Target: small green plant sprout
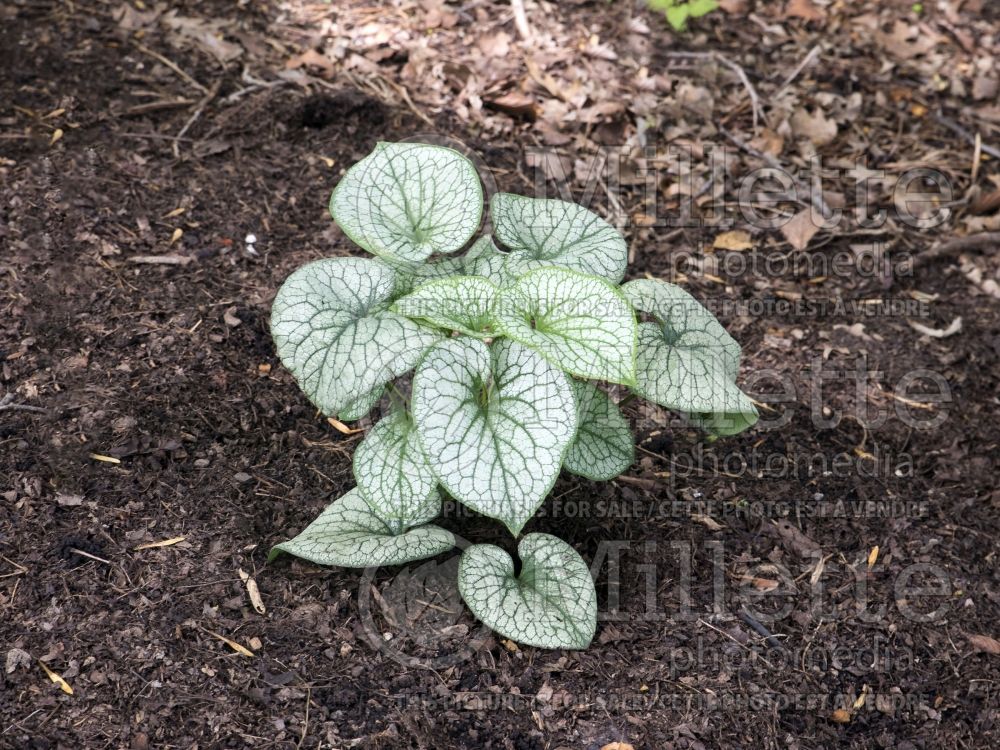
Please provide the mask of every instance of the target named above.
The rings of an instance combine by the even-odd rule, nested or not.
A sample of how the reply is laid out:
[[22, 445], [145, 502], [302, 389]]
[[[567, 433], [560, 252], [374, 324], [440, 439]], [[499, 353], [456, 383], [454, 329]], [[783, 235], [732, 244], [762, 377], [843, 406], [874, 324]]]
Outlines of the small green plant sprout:
[[392, 405], [355, 451], [353, 471], [357, 486], [331, 505], [298, 536], [273, 548], [324, 565], [363, 567], [401, 564], [449, 551], [457, 543], [452, 533], [432, 523], [441, 511], [442, 492], [483, 515], [500, 521], [518, 541], [519, 565], [500, 547], [480, 543], [464, 549], [458, 569], [458, 590], [474, 615], [505, 637], [524, 644], [550, 648], [587, 648], [596, 630], [596, 592], [587, 564], [571, 546], [552, 535], [521, 532], [546, 498], [563, 469], [592, 480], [612, 480], [634, 463], [634, 441], [629, 425], [605, 384], [617, 384], [652, 402], [683, 413], [695, 424], [714, 435], [734, 434], [756, 423], [755, 405], [736, 385], [741, 349], [708, 310], [677, 286], [649, 278], [624, 283], [628, 248], [622, 236], [601, 217], [573, 203], [498, 193], [489, 201], [493, 232], [473, 241], [482, 221], [484, 194], [477, 172], [466, 156], [448, 148], [412, 143], [383, 143], [347, 171], [332, 194], [329, 211], [348, 237], [376, 258], [336, 257], [311, 262], [289, 275], [274, 300], [270, 325], [278, 354], [313, 404], [325, 414], [349, 421], [362, 418], [387, 396]]
[[649, 7], [653, 10], [664, 12], [667, 20], [675, 31], [686, 31], [688, 20], [702, 17], [716, 10], [719, 6], [717, 0], [647, 0]]

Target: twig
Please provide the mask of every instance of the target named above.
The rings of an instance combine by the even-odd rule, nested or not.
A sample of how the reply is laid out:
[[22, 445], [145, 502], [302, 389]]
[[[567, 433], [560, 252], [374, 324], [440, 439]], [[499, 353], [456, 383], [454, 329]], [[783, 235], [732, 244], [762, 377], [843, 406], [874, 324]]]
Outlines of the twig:
[[296, 746], [297, 750], [298, 750], [302, 747], [308, 732], [311, 697], [311, 686], [307, 686], [307, 694], [304, 718], [302, 732], [299, 740]]
[[68, 551], [104, 564], [113, 565], [113, 563], [108, 560], [89, 553], [74, 547], [68, 547]]
[[46, 413], [49, 411], [42, 407], [33, 406], [25, 404], [16, 404], [12, 403], [14, 397], [14, 393], [7, 393], [0, 401], [0, 411], [11, 410], [27, 411], [37, 413]]
[[[977, 136], [973, 134], [954, 121], [944, 116], [941, 112], [933, 113], [934, 119], [938, 122], [966, 140], [975, 147], [977, 140]], [[994, 147], [989, 145], [980, 143], [979, 147], [982, 152], [988, 154], [993, 157], [1000, 159], [1000, 149]]]
[[523, 0], [510, 0], [513, 12], [515, 25], [523, 41], [530, 43], [534, 37], [530, 26], [528, 22]]
[[762, 113], [758, 95], [754, 87], [750, 81], [744, 69], [739, 65], [723, 55], [716, 53], [713, 57], [735, 72], [741, 81], [749, 96], [751, 101], [753, 122], [753, 129], [756, 134], [758, 127], [758, 120]]
[[[733, 636], [708, 622], [703, 619], [699, 618], [698, 622], [732, 641], [745, 650], [752, 653], [752, 650]], [[763, 656], [759, 656], [762, 662], [772, 669], [775, 668], [773, 664]]]
[[159, 53], [137, 42], [133, 42], [134, 46], [141, 52], [152, 57], [168, 67], [188, 83], [206, 95], [209, 93], [209, 89], [205, 87], [170, 60]]
[[772, 99], [784, 91], [802, 72], [809, 65], [818, 57], [822, 48], [818, 45], [812, 48], [798, 65], [775, 92], [771, 96]]
[[772, 648], [779, 651], [784, 651], [783, 645], [768, 629], [755, 618], [744, 608], [739, 613], [740, 617], [756, 632], [760, 635], [765, 638], [765, 642]]
[[748, 94], [751, 102], [754, 132], [758, 126], [758, 120], [762, 117], [767, 121], [760, 104], [760, 100], [757, 91], [750, 81], [743, 67], [722, 54], [715, 52], [687, 52], [680, 51], [667, 53], [669, 57], [685, 59], [711, 59], [721, 63], [735, 72]]
[[1000, 232], [985, 232], [955, 239], [938, 245], [911, 257], [909, 265], [909, 270], [923, 266], [933, 261], [957, 255], [963, 251], [987, 248], [995, 248], [1000, 246]]
[[222, 78], [216, 80], [212, 87], [200, 101], [193, 113], [178, 133], [172, 145], [173, 152], [175, 158], [179, 158], [179, 139], [183, 138], [188, 130], [200, 116], [207, 105], [215, 98], [218, 93], [222, 83]]
[[[775, 157], [759, 150], [744, 141], [731, 132], [719, 125], [720, 132], [729, 140], [742, 150], [754, 157], [760, 159], [773, 168], [790, 175], [789, 170]], [[805, 188], [809, 192], [811, 204], [826, 220], [832, 216], [832, 211], [823, 199], [821, 191], [815, 190], [796, 179], [796, 183], [799, 189]]]

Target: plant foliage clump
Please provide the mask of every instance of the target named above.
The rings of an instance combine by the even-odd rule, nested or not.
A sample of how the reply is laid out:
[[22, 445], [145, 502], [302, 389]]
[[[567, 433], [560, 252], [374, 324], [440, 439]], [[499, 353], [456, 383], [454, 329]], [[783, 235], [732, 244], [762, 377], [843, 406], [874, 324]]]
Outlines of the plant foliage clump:
[[[281, 287], [272, 306], [271, 328], [278, 354], [311, 401], [325, 414], [349, 421], [363, 417], [388, 394], [393, 406], [356, 449], [352, 466], [357, 485], [293, 539], [274, 548], [321, 564], [355, 567], [399, 564], [443, 553], [455, 545], [453, 534], [431, 523], [440, 512], [443, 492], [475, 511], [502, 522], [516, 538], [538, 509], [563, 469], [594, 480], [611, 480], [632, 465], [635, 446], [629, 425], [603, 384], [618, 384], [655, 403], [683, 413], [703, 429], [719, 435], [737, 433], [757, 421], [755, 406], [736, 384], [741, 349], [708, 310], [677, 286], [649, 278], [624, 283], [628, 248], [622, 236], [601, 217], [573, 203], [498, 193], [489, 201], [493, 232], [472, 241], [481, 224], [484, 200], [481, 182], [471, 162], [453, 149], [413, 143], [383, 143], [347, 172], [331, 195], [330, 212], [348, 237], [376, 258], [337, 257], [312, 262], [294, 272]], [[521, 643], [545, 647], [586, 648], [596, 629], [596, 594], [588, 568], [575, 549], [553, 536], [532, 532], [519, 540], [520, 572], [509, 554], [492, 544], [465, 548], [459, 566], [459, 591], [474, 614], [499, 633]], [[413, 371], [409, 394], [402, 379]]]

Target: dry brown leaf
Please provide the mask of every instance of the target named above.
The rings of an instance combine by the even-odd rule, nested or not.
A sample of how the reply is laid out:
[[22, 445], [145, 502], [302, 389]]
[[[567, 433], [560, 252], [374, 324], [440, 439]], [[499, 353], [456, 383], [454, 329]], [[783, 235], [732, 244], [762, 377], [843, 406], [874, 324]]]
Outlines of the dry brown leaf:
[[334, 64], [329, 58], [313, 49], [307, 49], [306, 51], [286, 61], [285, 66], [286, 70], [293, 70], [302, 67], [311, 67], [320, 69], [325, 77], [332, 77], [335, 72], [336, 68]]
[[524, 117], [532, 120], [536, 119], [538, 112], [537, 104], [534, 98], [520, 92], [515, 91], [496, 96], [483, 97], [483, 101], [486, 106], [514, 117]]
[[879, 546], [875, 545], [871, 550], [868, 556], [867, 561], [867, 567], [869, 571], [873, 568], [878, 558], [879, 552]]
[[701, 524], [713, 531], [718, 531], [723, 529], [726, 527], [719, 523], [709, 516], [702, 514], [691, 514], [691, 520]]
[[334, 418], [331, 417], [326, 420], [332, 427], [342, 434], [347, 435], [351, 435], [363, 432], [363, 429], [357, 428], [351, 428]]
[[39, 663], [51, 681], [59, 686], [63, 692], [69, 695], [73, 695], [74, 693], [73, 688], [64, 680], [62, 676], [52, 670], [43, 662], [39, 660]]
[[784, 149], [784, 138], [780, 134], [769, 128], [764, 127], [759, 134], [750, 141], [750, 145], [763, 152], [775, 156], [779, 156]]
[[816, 6], [809, 0], [789, 0], [785, 10], [786, 17], [796, 17], [804, 19], [808, 21], [822, 21], [826, 19], [826, 15], [824, 11]]
[[793, 132], [796, 136], [808, 138], [814, 145], [821, 146], [829, 144], [836, 138], [838, 131], [837, 125], [832, 119], [828, 118], [822, 110], [818, 109], [811, 113], [803, 107], [794, 112], [789, 121]]
[[628, 742], [617, 741], [606, 744], [599, 749], [601, 750], [635, 750], [634, 746]]
[[255, 655], [252, 651], [241, 644], [222, 635], [208, 629], [204, 629], [206, 633], [218, 639], [223, 642], [236, 652], [244, 656], [252, 657]]
[[820, 222], [814, 218], [812, 209], [808, 208], [797, 214], [781, 227], [781, 233], [796, 250], [804, 250], [820, 228]]
[[511, 36], [502, 30], [493, 35], [484, 36], [479, 39], [478, 46], [480, 50], [486, 57], [501, 58], [507, 57], [510, 51]]
[[724, 12], [731, 14], [745, 14], [749, 9], [749, 0], [718, 0], [719, 6]]
[[837, 723], [845, 724], [850, 722], [852, 717], [851, 712], [845, 709], [837, 709], [831, 713], [831, 720]]
[[264, 604], [257, 584], [254, 578], [240, 568], [238, 574], [243, 581], [247, 589], [248, 595], [255, 610], [260, 614], [266, 614], [266, 608]]
[[733, 230], [721, 234], [716, 237], [713, 242], [713, 248], [718, 249], [734, 251], [740, 251], [752, 249], [753, 245], [749, 233], [743, 230]]
[[978, 634], [967, 635], [970, 645], [978, 651], [994, 655], [1000, 655], [1000, 641], [989, 636]]

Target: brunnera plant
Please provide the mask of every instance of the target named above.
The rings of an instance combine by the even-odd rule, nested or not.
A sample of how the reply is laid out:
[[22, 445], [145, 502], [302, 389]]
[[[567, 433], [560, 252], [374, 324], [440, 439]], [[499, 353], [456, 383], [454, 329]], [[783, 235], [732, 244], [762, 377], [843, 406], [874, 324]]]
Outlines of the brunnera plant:
[[[489, 201], [493, 232], [472, 241], [481, 224], [485, 194], [473, 164], [456, 150], [414, 143], [382, 143], [346, 172], [331, 196], [330, 213], [349, 238], [376, 258], [338, 257], [311, 262], [289, 276], [274, 299], [270, 325], [278, 354], [310, 400], [324, 413], [346, 421], [361, 419], [388, 393], [393, 408], [368, 432], [352, 458], [356, 487], [331, 505], [298, 536], [273, 548], [320, 564], [355, 567], [401, 564], [446, 552], [457, 543], [450, 532], [431, 523], [441, 510], [443, 492], [479, 513], [502, 522], [515, 538], [540, 507], [562, 469], [593, 480], [611, 480], [633, 464], [634, 442], [629, 425], [603, 384], [617, 384], [654, 403], [684, 413], [696, 425], [717, 435], [736, 434], [757, 420], [754, 404], [736, 385], [741, 349], [709, 311], [679, 287], [652, 278], [623, 282], [628, 251], [623, 237], [601, 217], [573, 203], [498, 193]], [[587, 564], [569, 544], [549, 534], [529, 533], [518, 541], [519, 571], [506, 551], [485, 543], [464, 549], [457, 574], [460, 593], [474, 615], [501, 635], [523, 644], [554, 648], [587, 648], [596, 630], [596, 592]], [[414, 370], [409, 390], [401, 379]]]

